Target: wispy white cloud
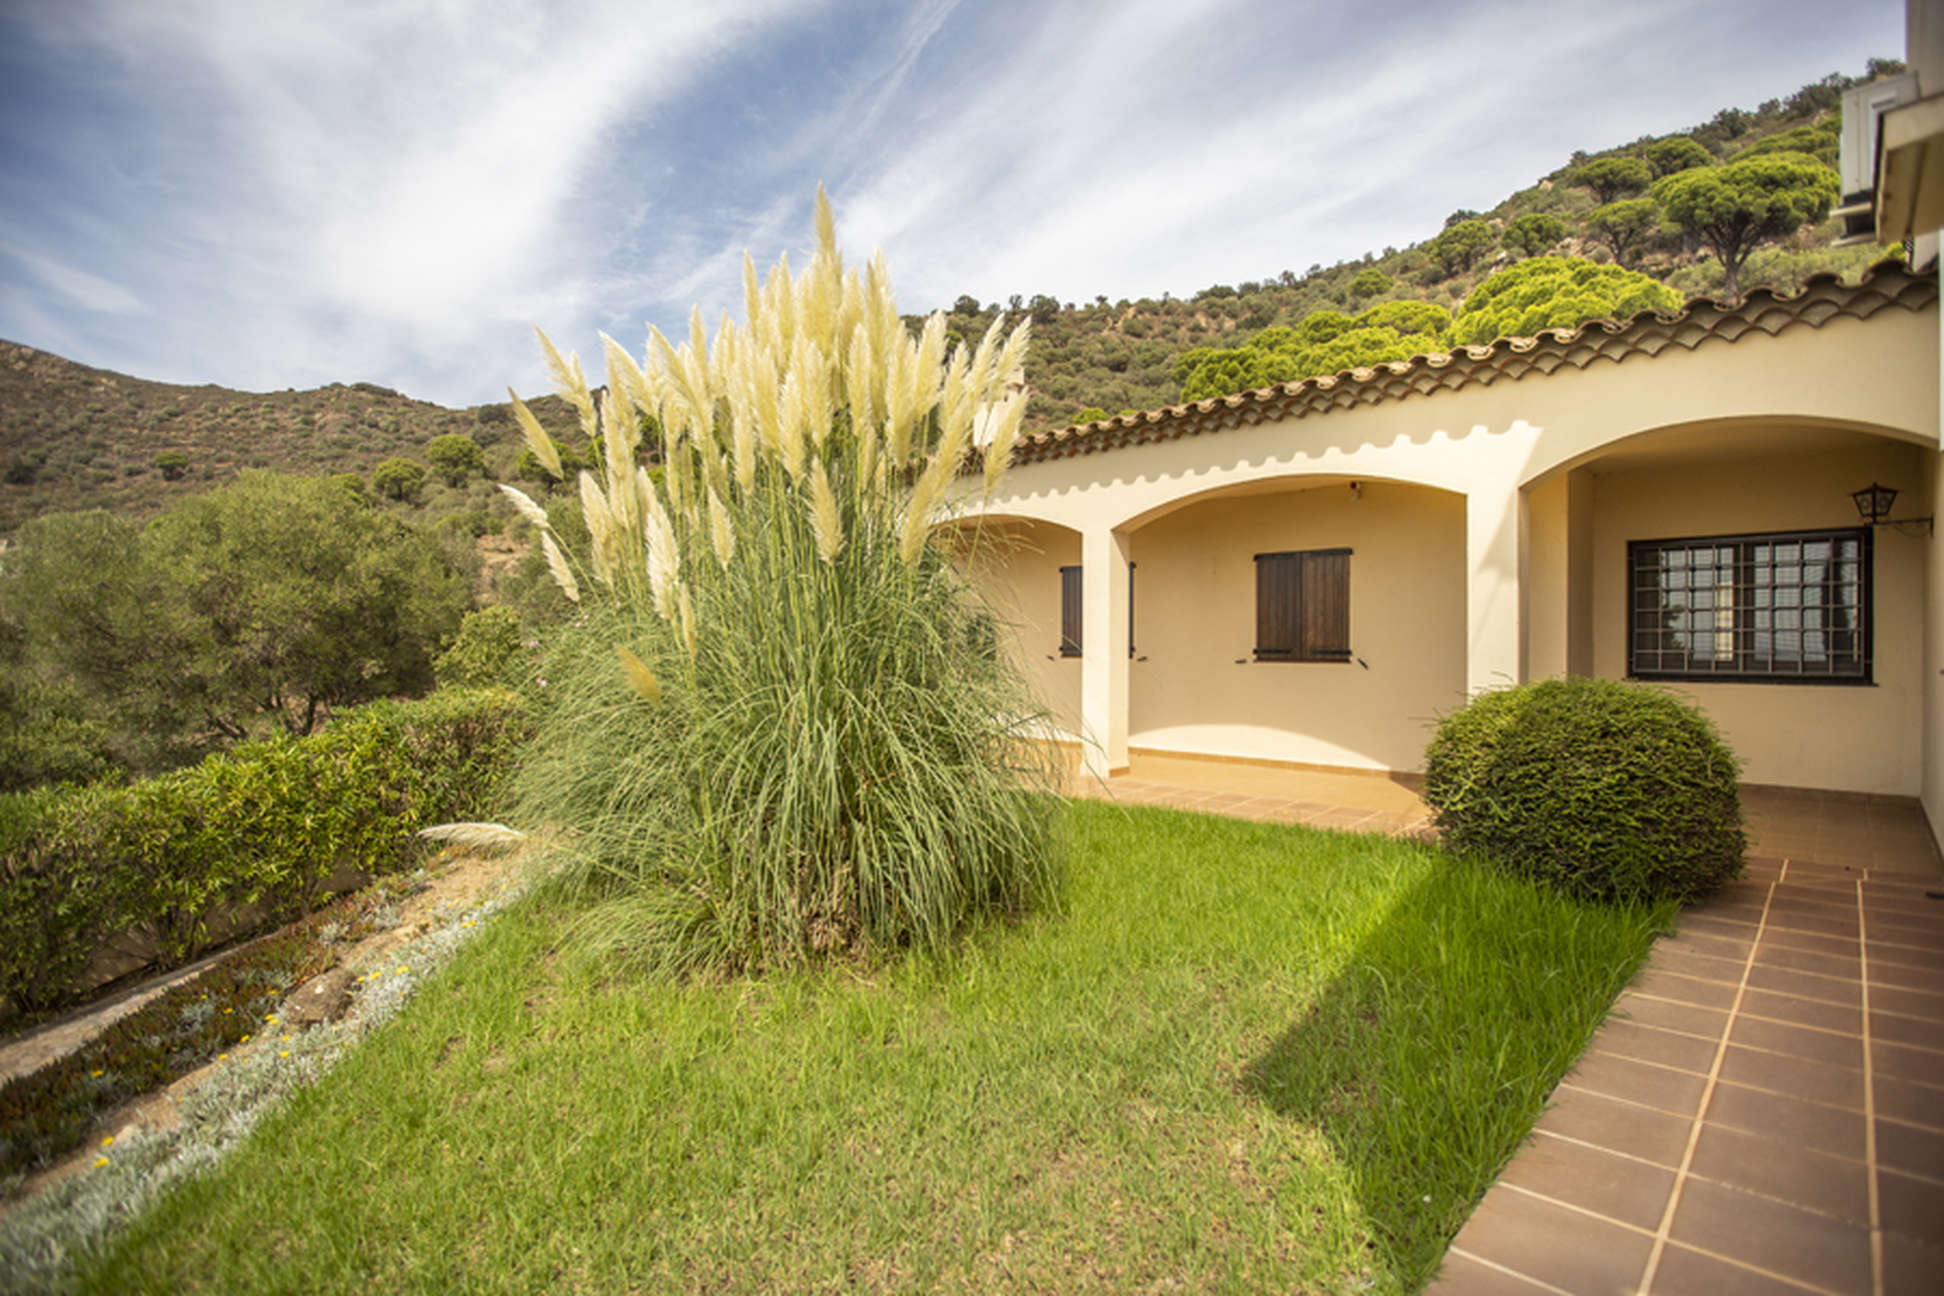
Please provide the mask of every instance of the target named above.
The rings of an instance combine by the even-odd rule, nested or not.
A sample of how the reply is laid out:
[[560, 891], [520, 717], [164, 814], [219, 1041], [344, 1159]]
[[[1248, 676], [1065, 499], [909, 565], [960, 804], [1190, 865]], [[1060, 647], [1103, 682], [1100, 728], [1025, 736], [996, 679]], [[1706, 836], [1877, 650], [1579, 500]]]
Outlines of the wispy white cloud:
[[122, 315], [141, 315], [149, 313], [149, 308], [136, 296], [120, 285], [24, 247], [7, 238], [0, 237], [0, 254], [12, 258], [69, 302], [85, 311]]
[[1333, 3], [1163, 0], [1046, 4], [1042, 0], [592, 1], [569, 10], [542, 0], [410, 0], [262, 5], [236, 0], [70, 0], [0, 12], [0, 336], [83, 351], [74, 358], [163, 378], [269, 388], [366, 377], [453, 404], [540, 382], [529, 322], [586, 351], [597, 327], [638, 346], [645, 322], [684, 329], [690, 303], [739, 310], [742, 249], [763, 266], [806, 243], [813, 186], [828, 181], [848, 250], [885, 249], [906, 308], [1044, 292], [1065, 299], [1182, 293], [1428, 238], [1453, 207], [1486, 205], [1562, 163], [1567, 152], [1677, 128], [1901, 48], [1901, 4], [1866, 0], [1841, 8], [1807, 0], [1642, 0], [1626, 5], [1397, 1], [1380, 16]]

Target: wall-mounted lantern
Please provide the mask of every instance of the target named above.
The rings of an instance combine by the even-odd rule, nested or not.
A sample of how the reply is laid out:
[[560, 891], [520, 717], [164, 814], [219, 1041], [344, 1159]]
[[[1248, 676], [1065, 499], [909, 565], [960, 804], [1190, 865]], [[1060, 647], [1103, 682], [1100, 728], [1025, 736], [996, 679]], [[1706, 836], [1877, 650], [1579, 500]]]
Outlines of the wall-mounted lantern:
[[1927, 533], [1931, 532], [1934, 525], [1932, 517], [1898, 519], [1890, 519], [1889, 514], [1895, 498], [1900, 493], [1896, 489], [1873, 482], [1868, 486], [1852, 493], [1852, 498], [1864, 523], [1873, 527], [1890, 526], [1901, 527], [1922, 525]]

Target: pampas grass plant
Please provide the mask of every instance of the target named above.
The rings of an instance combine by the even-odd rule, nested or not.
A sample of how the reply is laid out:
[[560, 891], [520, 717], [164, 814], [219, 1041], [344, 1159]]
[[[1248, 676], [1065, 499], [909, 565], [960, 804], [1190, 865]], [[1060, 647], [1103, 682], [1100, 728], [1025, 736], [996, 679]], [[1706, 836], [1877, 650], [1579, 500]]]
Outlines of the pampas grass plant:
[[[964, 479], [990, 487], [1005, 470], [1023, 415], [1026, 323], [949, 350], [938, 314], [913, 335], [896, 310], [880, 258], [860, 273], [839, 257], [828, 202], [818, 191], [815, 257], [795, 276], [785, 259], [763, 280], [745, 257], [746, 318], [707, 335], [698, 310], [681, 345], [653, 330], [642, 362], [605, 337], [606, 389], [595, 398], [577, 361], [541, 338], [553, 379], [602, 451], [577, 491], [588, 532], [584, 569], [554, 538], [544, 509], [508, 486], [521, 513], [537, 524], [556, 583], [581, 609], [548, 670], [550, 707], [520, 782], [520, 821], [560, 828], [566, 878], [590, 903], [579, 929], [592, 945], [671, 970], [752, 969], [795, 964], [850, 950], [940, 946], [980, 914], [1021, 910], [1058, 894], [1052, 767], [1033, 738], [1043, 718], [1025, 686], [990, 649], [989, 616], [954, 560], [981, 542], [976, 529], [955, 528], [948, 556], [934, 529]], [[663, 428], [665, 465], [658, 482], [636, 463], [643, 414]], [[558, 472], [550, 442], [517, 396], [514, 409], [536, 457]]]

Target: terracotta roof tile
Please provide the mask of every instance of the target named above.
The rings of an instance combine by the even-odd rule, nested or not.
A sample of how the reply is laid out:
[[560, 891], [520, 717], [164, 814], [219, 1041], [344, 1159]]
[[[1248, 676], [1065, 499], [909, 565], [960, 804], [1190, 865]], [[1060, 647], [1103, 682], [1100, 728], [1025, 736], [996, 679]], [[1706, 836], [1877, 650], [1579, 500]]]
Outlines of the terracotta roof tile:
[[1937, 275], [1913, 273], [1901, 261], [1885, 260], [1870, 268], [1858, 283], [1844, 285], [1834, 273], [1813, 275], [1792, 295], [1758, 287], [1737, 303], [1694, 297], [1674, 312], [1644, 311], [1626, 320], [1600, 319], [1572, 329], [1544, 330], [1535, 338], [1504, 338], [1482, 346], [1461, 346], [1451, 353], [1421, 355], [1398, 361], [1034, 434], [1022, 440], [1012, 456], [1015, 465], [1104, 451], [1317, 414], [1571, 368], [1581, 370], [1603, 359], [1617, 362], [1635, 354], [1653, 355], [1671, 347], [1692, 350], [1711, 340], [1732, 342], [1755, 331], [1771, 335], [1802, 323], [1816, 328], [1839, 316], [1863, 319], [1891, 306], [1918, 312], [1934, 305], [1940, 295]]

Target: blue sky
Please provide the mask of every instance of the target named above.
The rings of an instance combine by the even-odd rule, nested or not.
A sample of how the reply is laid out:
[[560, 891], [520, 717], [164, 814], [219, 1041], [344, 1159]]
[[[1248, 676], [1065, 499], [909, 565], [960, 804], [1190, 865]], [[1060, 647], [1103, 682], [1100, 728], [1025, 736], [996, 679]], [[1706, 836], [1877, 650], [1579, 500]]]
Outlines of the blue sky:
[[1179, 295], [1426, 239], [1455, 207], [1486, 207], [1563, 163], [1569, 154], [1697, 124], [1729, 104], [1749, 107], [1834, 71], [1860, 75], [1866, 57], [1902, 55], [1900, 0], [1669, 0], [1354, 4], [1225, 0], [830, 0], [542, 3], [531, 0], [244, 0], [18, 0], [0, 7], [0, 337], [145, 378], [262, 390], [365, 380], [454, 406], [544, 387], [531, 324], [591, 357], [602, 329], [638, 352], [650, 321], [672, 333], [699, 302], [710, 320], [739, 305], [742, 249], [763, 268], [806, 245], [814, 186], [827, 184], [848, 255], [884, 250], [902, 309], [928, 312], [967, 292], [987, 301], [1045, 292], [1064, 300]]

